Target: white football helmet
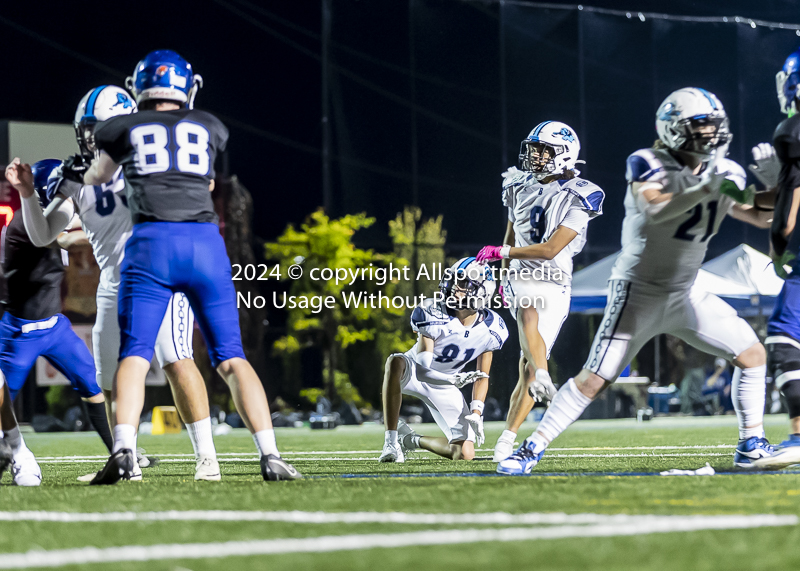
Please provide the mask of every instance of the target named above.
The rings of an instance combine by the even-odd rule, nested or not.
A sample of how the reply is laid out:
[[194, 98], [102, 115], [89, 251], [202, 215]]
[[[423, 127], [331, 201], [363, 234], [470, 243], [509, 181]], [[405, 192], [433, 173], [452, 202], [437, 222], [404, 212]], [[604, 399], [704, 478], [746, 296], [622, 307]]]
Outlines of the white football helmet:
[[532, 173], [537, 180], [541, 180], [550, 176], [560, 174], [567, 170], [574, 170], [580, 151], [580, 143], [577, 135], [573, 129], [564, 123], [556, 121], [545, 121], [536, 126], [521, 144], [519, 158], [520, 170]]
[[722, 104], [714, 94], [699, 88], [682, 88], [670, 94], [659, 107], [656, 114], [656, 128], [660, 139], [670, 150], [686, 152], [695, 155], [704, 160], [709, 160], [717, 154], [717, 150], [729, 144], [732, 138], [729, 127], [729, 120]]
[[94, 139], [94, 130], [97, 123], [105, 121], [115, 116], [131, 114], [137, 111], [136, 103], [130, 94], [123, 88], [111, 85], [103, 85], [89, 91], [80, 101], [76, 111], [73, 125], [75, 129], [77, 140], [83, 154], [93, 155], [96, 150]]
[[496, 284], [490, 265], [478, 263], [475, 257], [465, 257], [446, 269], [440, 282], [439, 288], [443, 295], [447, 306], [454, 309], [469, 309], [478, 310], [487, 306], [495, 292]]

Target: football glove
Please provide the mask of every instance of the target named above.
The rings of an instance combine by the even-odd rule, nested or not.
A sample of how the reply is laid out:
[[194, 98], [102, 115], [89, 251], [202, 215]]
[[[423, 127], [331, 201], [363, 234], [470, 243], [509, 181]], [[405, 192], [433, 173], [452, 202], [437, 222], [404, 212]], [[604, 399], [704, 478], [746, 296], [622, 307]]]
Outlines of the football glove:
[[460, 389], [469, 384], [471, 384], [482, 378], [488, 378], [489, 375], [481, 371], [472, 371], [470, 372], [462, 372], [454, 374], [451, 378], [451, 382], [455, 387]]
[[756, 193], [755, 185], [751, 185], [742, 190], [741, 191], [734, 182], [728, 179], [724, 179], [720, 185], [720, 190], [721, 194], [727, 195], [738, 203], [745, 205], [753, 206]]
[[483, 419], [482, 415], [476, 413], [472, 413], [464, 417], [468, 422], [470, 426], [475, 433], [476, 437], [475, 443], [476, 447], [480, 447], [485, 441], [485, 436], [483, 423]]
[[791, 267], [796, 255], [793, 253], [787, 250], [780, 256], [778, 256], [772, 251], [772, 257], [774, 265], [774, 269], [776, 274], [783, 279], [786, 280], [791, 272], [791, 270], [787, 271], [786, 266]]
[[768, 190], [777, 186], [781, 168], [781, 164], [775, 153], [774, 149], [770, 143], [761, 143], [752, 148], [753, 159], [755, 163], [747, 167]]
[[83, 178], [90, 166], [92, 158], [81, 154], [75, 154], [66, 159], [62, 165], [60, 175], [65, 179], [83, 184]]

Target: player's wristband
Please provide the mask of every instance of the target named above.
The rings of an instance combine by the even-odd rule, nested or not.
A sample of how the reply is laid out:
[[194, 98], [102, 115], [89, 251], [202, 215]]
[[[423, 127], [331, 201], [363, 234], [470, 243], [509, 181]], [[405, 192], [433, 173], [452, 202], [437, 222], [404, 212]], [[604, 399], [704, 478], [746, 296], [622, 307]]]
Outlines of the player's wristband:
[[484, 411], [485, 404], [483, 401], [477, 400], [473, 400], [470, 406], [470, 410], [477, 410], [482, 415]]
[[510, 254], [511, 245], [505, 245], [500, 248], [500, 252], [499, 253], [502, 259], [508, 259]]

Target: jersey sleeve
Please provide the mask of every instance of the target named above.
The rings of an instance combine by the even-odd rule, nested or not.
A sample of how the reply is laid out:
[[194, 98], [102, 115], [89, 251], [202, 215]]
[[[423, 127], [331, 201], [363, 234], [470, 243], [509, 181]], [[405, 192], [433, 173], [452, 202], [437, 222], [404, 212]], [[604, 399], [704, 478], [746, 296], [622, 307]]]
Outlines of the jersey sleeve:
[[215, 147], [218, 152], [224, 152], [226, 148], [229, 137], [229, 132], [226, 126], [216, 117], [210, 114], [207, 114], [212, 118], [209, 122], [211, 128], [213, 132], [212, 135], [214, 139], [214, 143]]
[[434, 341], [445, 333], [445, 329], [449, 322], [445, 317], [434, 314], [429, 307], [422, 305], [415, 308], [412, 313], [411, 318], [411, 325], [414, 332], [434, 340]]
[[595, 184], [583, 179], [577, 178], [568, 182], [563, 188], [572, 195], [572, 203], [569, 210], [566, 215], [565, 220], [575, 210], [582, 211], [588, 216], [588, 220], [601, 215], [605, 196], [603, 190]]
[[106, 152], [116, 164], [120, 164], [131, 149], [128, 134], [127, 122], [125, 119], [130, 116], [126, 115], [112, 118], [98, 125], [95, 131], [95, 143], [98, 149]]
[[626, 163], [626, 179], [628, 183], [659, 182], [664, 178], [665, 174], [664, 166], [661, 162], [650, 149], [642, 149], [635, 152], [628, 157]]
[[561, 222], [560, 225], [575, 231], [575, 232], [579, 234], [587, 227], [590, 220], [591, 219], [589, 214], [586, 210], [574, 208], [570, 208], [565, 217]]
[[489, 334], [487, 345], [484, 351], [485, 352], [495, 351], [501, 349], [505, 342], [508, 340], [509, 334], [506, 324], [500, 315], [490, 309], [487, 317]]

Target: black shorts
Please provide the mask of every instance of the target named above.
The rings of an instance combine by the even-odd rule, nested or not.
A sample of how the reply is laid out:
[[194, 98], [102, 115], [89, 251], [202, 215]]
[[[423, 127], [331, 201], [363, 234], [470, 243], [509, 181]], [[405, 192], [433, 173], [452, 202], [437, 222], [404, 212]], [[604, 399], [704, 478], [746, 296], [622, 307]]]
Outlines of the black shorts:
[[767, 350], [767, 375], [773, 378], [779, 390], [787, 382], [800, 379], [800, 343], [789, 338], [780, 336], [768, 337], [765, 342], [765, 346]]

